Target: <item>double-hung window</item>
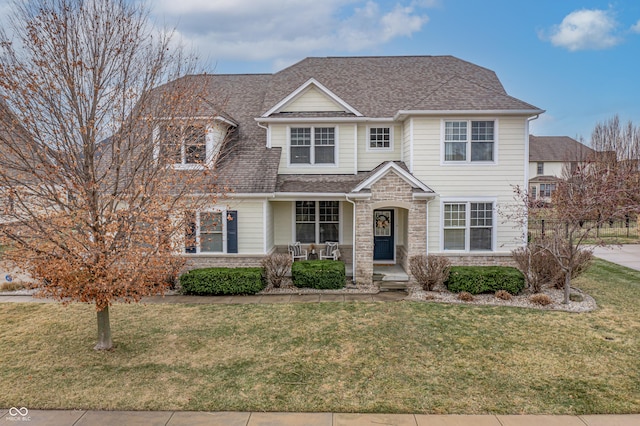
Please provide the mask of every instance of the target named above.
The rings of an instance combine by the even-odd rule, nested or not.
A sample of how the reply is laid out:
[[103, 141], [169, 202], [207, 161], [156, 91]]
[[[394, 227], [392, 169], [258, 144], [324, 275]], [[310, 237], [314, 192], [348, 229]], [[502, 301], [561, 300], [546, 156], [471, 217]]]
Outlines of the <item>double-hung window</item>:
[[537, 162], [537, 175], [544, 175], [544, 162]]
[[456, 120], [458, 121], [444, 121], [444, 162], [493, 162], [495, 158], [495, 121]]
[[290, 164], [335, 164], [336, 131], [335, 127], [292, 127], [290, 130]]
[[539, 194], [541, 198], [546, 197], [551, 197], [553, 193], [556, 189], [556, 184], [540, 184], [540, 189]]
[[370, 150], [388, 150], [392, 148], [392, 137], [391, 128], [387, 127], [369, 127], [369, 144], [368, 146]]
[[203, 165], [208, 161], [207, 154], [207, 128], [203, 125], [190, 125], [186, 126], [174, 125], [161, 125], [158, 129], [158, 133], [160, 154], [168, 163], [180, 166], [189, 165]]
[[302, 243], [323, 243], [329, 241], [339, 241], [339, 201], [296, 201], [295, 210], [295, 218], [296, 240]]
[[443, 222], [443, 246], [444, 250], [460, 251], [489, 251], [493, 250], [494, 216], [493, 202], [455, 202], [451, 203], [444, 203], [443, 208], [444, 219]]

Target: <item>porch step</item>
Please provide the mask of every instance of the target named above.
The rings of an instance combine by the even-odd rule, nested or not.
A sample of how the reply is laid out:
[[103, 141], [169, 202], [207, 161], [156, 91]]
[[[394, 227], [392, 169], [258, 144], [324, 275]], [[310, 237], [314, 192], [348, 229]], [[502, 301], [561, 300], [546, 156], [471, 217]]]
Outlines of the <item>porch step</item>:
[[380, 291], [406, 291], [407, 287], [407, 281], [374, 281], [374, 284], [379, 287]]

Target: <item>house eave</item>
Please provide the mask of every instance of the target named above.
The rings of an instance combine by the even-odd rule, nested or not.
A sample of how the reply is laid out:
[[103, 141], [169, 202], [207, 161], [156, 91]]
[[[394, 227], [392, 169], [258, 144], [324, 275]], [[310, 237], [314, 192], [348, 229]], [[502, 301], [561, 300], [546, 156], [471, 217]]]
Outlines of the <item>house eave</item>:
[[334, 193], [312, 192], [275, 192], [275, 200], [283, 200], [288, 201], [292, 200], [311, 199], [315, 200], [322, 199], [331, 200], [340, 199], [344, 199], [347, 194], [343, 193]]
[[436, 193], [414, 193], [413, 196], [413, 200], [429, 200], [433, 199], [438, 196], [437, 195]]
[[287, 117], [280, 118], [258, 117], [253, 119], [259, 123], [298, 123], [302, 122], [306, 123], [311, 122], [318, 122], [323, 123], [332, 122], [347, 122], [351, 123], [356, 122], [374, 122], [378, 123], [383, 122], [392, 122], [397, 121], [393, 118], [385, 117], [380, 118], [372, 117], [297, 117], [285, 118]]
[[393, 119], [396, 121], [402, 121], [411, 116], [439, 116], [448, 115], [471, 116], [499, 115], [502, 116], [533, 116], [541, 114], [545, 112], [544, 110], [536, 109], [523, 109], [517, 110], [512, 110], [400, 110], [394, 115]]

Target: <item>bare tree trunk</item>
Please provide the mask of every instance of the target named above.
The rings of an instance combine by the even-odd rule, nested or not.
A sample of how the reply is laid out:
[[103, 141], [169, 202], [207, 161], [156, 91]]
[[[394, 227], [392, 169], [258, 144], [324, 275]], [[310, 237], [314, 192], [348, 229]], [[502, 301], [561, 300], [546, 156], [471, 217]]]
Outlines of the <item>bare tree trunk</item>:
[[98, 341], [93, 350], [107, 350], [111, 349], [113, 345], [112, 341], [110, 325], [109, 316], [109, 308], [107, 305], [103, 310], [97, 311], [98, 335]]
[[562, 303], [564, 304], [568, 304], [570, 300], [570, 296], [571, 276], [571, 272], [569, 271], [570, 272], [565, 272], [564, 294], [564, 299]]

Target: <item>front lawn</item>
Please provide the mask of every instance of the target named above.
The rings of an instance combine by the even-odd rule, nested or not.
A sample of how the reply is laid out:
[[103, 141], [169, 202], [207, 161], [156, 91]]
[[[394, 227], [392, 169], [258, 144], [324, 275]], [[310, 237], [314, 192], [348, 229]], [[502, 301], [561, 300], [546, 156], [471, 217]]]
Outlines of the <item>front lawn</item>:
[[92, 351], [96, 334], [95, 313], [91, 306], [75, 304], [66, 308], [56, 304], [0, 304], [0, 407], [22, 406], [32, 409], [193, 410], [455, 413], [571, 413], [640, 413], [640, 273], [597, 260], [589, 272], [574, 283], [596, 298], [601, 309], [581, 314], [498, 307], [486, 307], [413, 302], [240, 305], [116, 305], [110, 310], [116, 350], [102, 354]]

